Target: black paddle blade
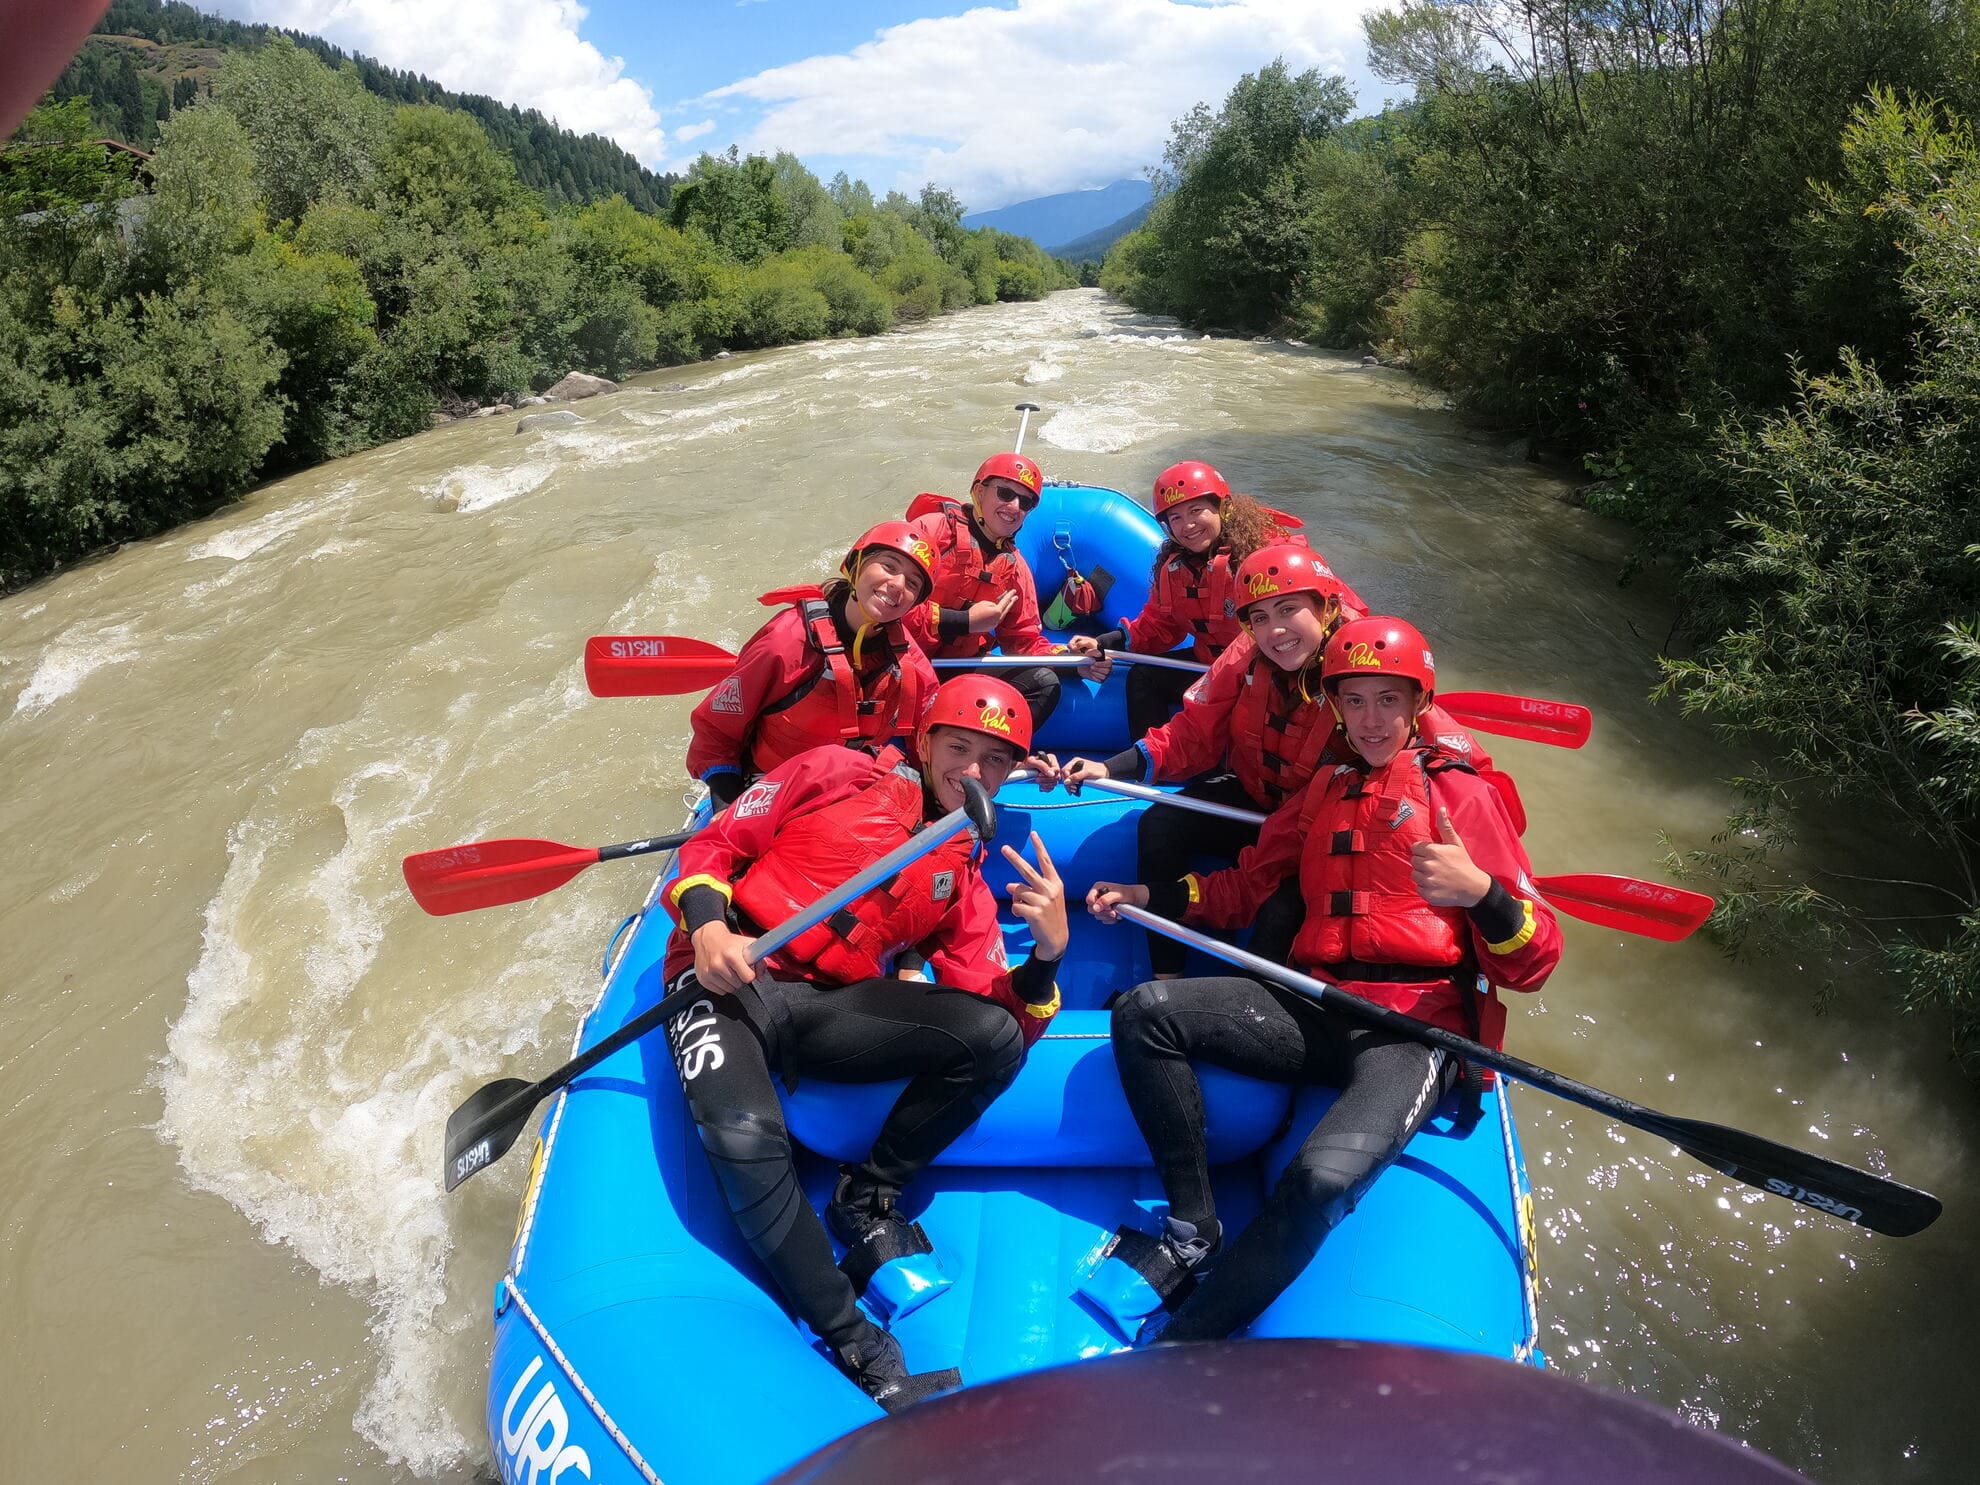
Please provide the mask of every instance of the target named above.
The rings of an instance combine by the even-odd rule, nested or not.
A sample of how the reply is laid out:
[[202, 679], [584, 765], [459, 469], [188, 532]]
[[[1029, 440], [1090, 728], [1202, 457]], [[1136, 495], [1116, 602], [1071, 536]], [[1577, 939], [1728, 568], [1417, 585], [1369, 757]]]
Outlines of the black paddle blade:
[[513, 1145], [524, 1128], [539, 1099], [526, 1097], [538, 1085], [514, 1078], [494, 1081], [482, 1087], [453, 1111], [447, 1123], [443, 1174], [445, 1190], [450, 1192], [480, 1170], [500, 1159]]
[[1662, 1136], [1708, 1166], [1733, 1179], [1879, 1233], [1894, 1236], [1912, 1236], [1932, 1224], [1942, 1212], [1941, 1200], [1925, 1191], [1740, 1130], [1697, 1120], [1654, 1114], [1637, 1126]]

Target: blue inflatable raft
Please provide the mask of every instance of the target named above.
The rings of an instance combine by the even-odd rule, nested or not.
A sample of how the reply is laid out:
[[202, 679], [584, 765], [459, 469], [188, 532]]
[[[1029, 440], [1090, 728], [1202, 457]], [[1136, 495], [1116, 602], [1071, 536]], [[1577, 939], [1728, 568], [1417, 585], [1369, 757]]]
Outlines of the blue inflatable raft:
[[[487, 1425], [502, 1477], [514, 1485], [570, 1485], [576, 1481], [756, 1482], [882, 1415], [784, 1310], [732, 1225], [687, 1115], [663, 1036], [655, 1034], [604, 1061], [552, 1099], [538, 1140], [507, 1271], [496, 1285]], [[1120, 1333], [1074, 1291], [1114, 1228], [1160, 1208], [1160, 1188], [1113, 1071], [1103, 1001], [1147, 976], [1144, 935], [1076, 914], [1059, 982], [1066, 1004], [1010, 1089], [907, 1192], [907, 1211], [924, 1226], [953, 1285], [893, 1324], [916, 1371], [958, 1367], [966, 1386], [1128, 1349]], [[1529, 1193], [1502, 1083], [1468, 1132], [1442, 1110], [1327, 1241], [1307, 1271], [1253, 1326], [1250, 1335], [1393, 1341], [1539, 1363]], [[1233, 1228], [1247, 1222], [1333, 1094], [1327, 1089], [1290, 1090], [1204, 1067], [1202, 1078], [1221, 1214]], [[1072, 542], [1071, 560], [1112, 573], [1107, 620], [1139, 611], [1159, 533], [1149, 514], [1117, 491], [1054, 484], [1024, 528], [1026, 555], [1047, 595], [1064, 575], [1055, 547]], [[1038, 830], [1074, 892], [1096, 878], [1135, 879], [1135, 802], [1089, 792], [1077, 800], [1014, 783], [998, 796], [1000, 839]], [[836, 1162], [863, 1157], [902, 1084], [847, 1087], [807, 1080], [785, 1102], [811, 1198], [822, 1206]], [[671, 923], [655, 905], [665, 872], [607, 949], [603, 994], [578, 1034], [581, 1050], [661, 998], [660, 965]], [[1040, 746], [1111, 755], [1126, 735], [1120, 679], [1098, 687], [1067, 674], [1065, 697]], [[1030, 951], [1020, 924], [1005, 929], [1013, 961]], [[993, 854], [992, 886], [1001, 890], [1008, 872]]]

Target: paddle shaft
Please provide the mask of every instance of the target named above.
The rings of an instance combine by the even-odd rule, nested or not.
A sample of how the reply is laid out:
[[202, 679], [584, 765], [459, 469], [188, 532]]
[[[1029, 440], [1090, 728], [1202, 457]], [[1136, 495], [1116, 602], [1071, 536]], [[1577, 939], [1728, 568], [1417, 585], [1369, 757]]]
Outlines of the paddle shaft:
[[[934, 659], [932, 663], [936, 669], [1007, 669], [1040, 666], [1068, 668], [1093, 664], [1100, 657], [1056, 653], [1037, 655], [994, 654], [974, 658], [958, 657]], [[1123, 665], [1138, 665], [1200, 673], [1207, 671], [1208, 666], [1163, 655], [1143, 654], [1106, 649], [1101, 655]]]
[[[1728, 1127], [1667, 1115], [1368, 1000], [1138, 907], [1122, 903], [1115, 908], [1119, 916], [1296, 992], [1328, 1008], [1433, 1047], [1669, 1141], [1722, 1174], [1874, 1230], [1905, 1236], [1920, 1230], [1938, 1215], [1938, 1200], [1913, 1188]], [[1864, 1203], [1886, 1196], [1892, 1209], [1866, 1213]], [[1782, 1174], [1767, 1174], [1767, 1167], [1777, 1160]], [[1835, 1183], [1827, 1189], [1812, 1183], [1819, 1179]]]
[[[1559, 911], [1607, 926], [1672, 941], [1693, 931], [1711, 910], [1710, 898], [1629, 878], [1585, 875], [1535, 878], [1535, 888]], [[1262, 813], [1120, 780], [1089, 778], [1081, 781], [1081, 788], [1092, 788], [1156, 805], [1166, 805], [1261, 827], [1268, 817]], [[1682, 930], [1656, 931], [1660, 918], [1655, 908], [1680, 898], [1697, 905], [1689, 916], [1681, 908], [1673, 915], [1682, 921]], [[1012, 774], [1013, 781], [1033, 777], [1025, 770]], [[1634, 917], [1634, 923], [1621, 922], [1623, 917]]]
[[[1091, 788], [1124, 797], [1159, 805], [1172, 805], [1196, 812], [1242, 823], [1262, 825], [1268, 817], [1260, 812], [1178, 794], [1131, 782], [1111, 779], [1088, 778], [1081, 781], [1080, 789]], [[1020, 770], [1009, 776], [1008, 783], [1028, 780], [1034, 777], [1028, 771]], [[1075, 792], [1068, 786], [1068, 793]]]
[[[745, 954], [754, 965], [956, 833], [970, 823], [968, 807], [958, 807], [811, 904], [751, 941]], [[534, 1086], [531, 1091], [538, 1100], [658, 1026], [668, 1016], [707, 990], [692, 986], [688, 992], [674, 992]]]
[[664, 836], [598, 847], [598, 858], [600, 862], [639, 856], [659, 851], [676, 849], [694, 836], [698, 832], [690, 829]]
[[[519, 1124], [538, 1103], [710, 992], [695, 983], [670, 994], [544, 1078], [521, 1089], [476, 1118], [458, 1142], [450, 1138], [447, 1152], [448, 1190], [506, 1152], [513, 1137], [496, 1149], [494, 1136], [510, 1124]], [[966, 801], [811, 904], [752, 941], [746, 952], [753, 965], [965, 828], [975, 828], [984, 840], [994, 836], [994, 812], [979, 784], [965, 780]]]
[[1013, 409], [1021, 413], [1021, 422], [1013, 452], [1021, 455], [1027, 431], [1030, 414], [1040, 411], [1039, 405], [1028, 403], [1016, 404]]

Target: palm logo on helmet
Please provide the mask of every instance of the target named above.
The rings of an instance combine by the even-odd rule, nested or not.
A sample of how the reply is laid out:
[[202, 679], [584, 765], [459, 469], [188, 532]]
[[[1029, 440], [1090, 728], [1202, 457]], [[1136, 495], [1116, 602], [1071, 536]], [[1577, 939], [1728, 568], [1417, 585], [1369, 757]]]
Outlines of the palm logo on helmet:
[[1002, 478], [1016, 483], [1036, 494], [1043, 488], [1042, 471], [1036, 462], [1021, 454], [1006, 452], [991, 455], [980, 464], [972, 481], [972, 488], [991, 478]]
[[936, 727], [955, 727], [984, 734], [1016, 748], [1020, 755], [1030, 752], [1032, 731], [1030, 708], [1021, 694], [1006, 682], [985, 675], [965, 675], [951, 678], [936, 689], [920, 731], [924, 737]]
[[1321, 679], [1329, 691], [1349, 676], [1369, 674], [1392, 675], [1415, 682], [1426, 694], [1435, 691], [1435, 660], [1425, 637], [1413, 626], [1397, 617], [1373, 616], [1344, 624], [1329, 641], [1323, 653]]
[[1153, 511], [1158, 519], [1164, 519], [1173, 508], [1188, 501], [1210, 496], [1220, 502], [1230, 499], [1231, 492], [1224, 478], [1215, 468], [1198, 461], [1185, 461], [1170, 466], [1157, 476], [1153, 488]]
[[1339, 599], [1340, 582], [1309, 548], [1290, 544], [1278, 544], [1261, 548], [1245, 559], [1238, 569], [1239, 585], [1252, 601], [1285, 594], [1310, 593], [1324, 606]]

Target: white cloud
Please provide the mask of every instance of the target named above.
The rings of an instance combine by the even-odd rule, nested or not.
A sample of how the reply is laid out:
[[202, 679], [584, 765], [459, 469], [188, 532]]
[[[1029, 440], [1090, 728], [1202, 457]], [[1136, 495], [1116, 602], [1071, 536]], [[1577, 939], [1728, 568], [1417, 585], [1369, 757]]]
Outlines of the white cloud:
[[348, 50], [365, 53], [390, 66], [421, 73], [456, 91], [482, 93], [522, 108], [536, 108], [574, 132], [608, 136], [653, 169], [662, 168], [667, 158], [666, 134], [649, 88], [625, 74], [623, 58], [607, 58], [577, 33], [588, 12], [574, 0], [479, 0], [473, 5], [445, 5], [426, 0], [209, 0], [211, 7], [236, 18], [264, 22], [314, 34]]
[[1020, 0], [1015, 9], [981, 9], [890, 27], [849, 53], [815, 57], [755, 74], [708, 94], [711, 100], [754, 100], [767, 110], [740, 142], [746, 151], [790, 150], [802, 156], [880, 156], [903, 161], [895, 185], [908, 190], [932, 179], [954, 189], [972, 211], [1133, 175], [1159, 160], [1172, 121], [1200, 101], [1218, 105], [1238, 78], [1281, 56], [1295, 73], [1309, 68], [1348, 73], [1365, 110], [1379, 103], [1366, 79], [1359, 17], [1383, 0]]
[[672, 138], [678, 143], [685, 143], [704, 136], [712, 132], [716, 127], [713, 119], [705, 119], [695, 123], [681, 126], [672, 131]]

